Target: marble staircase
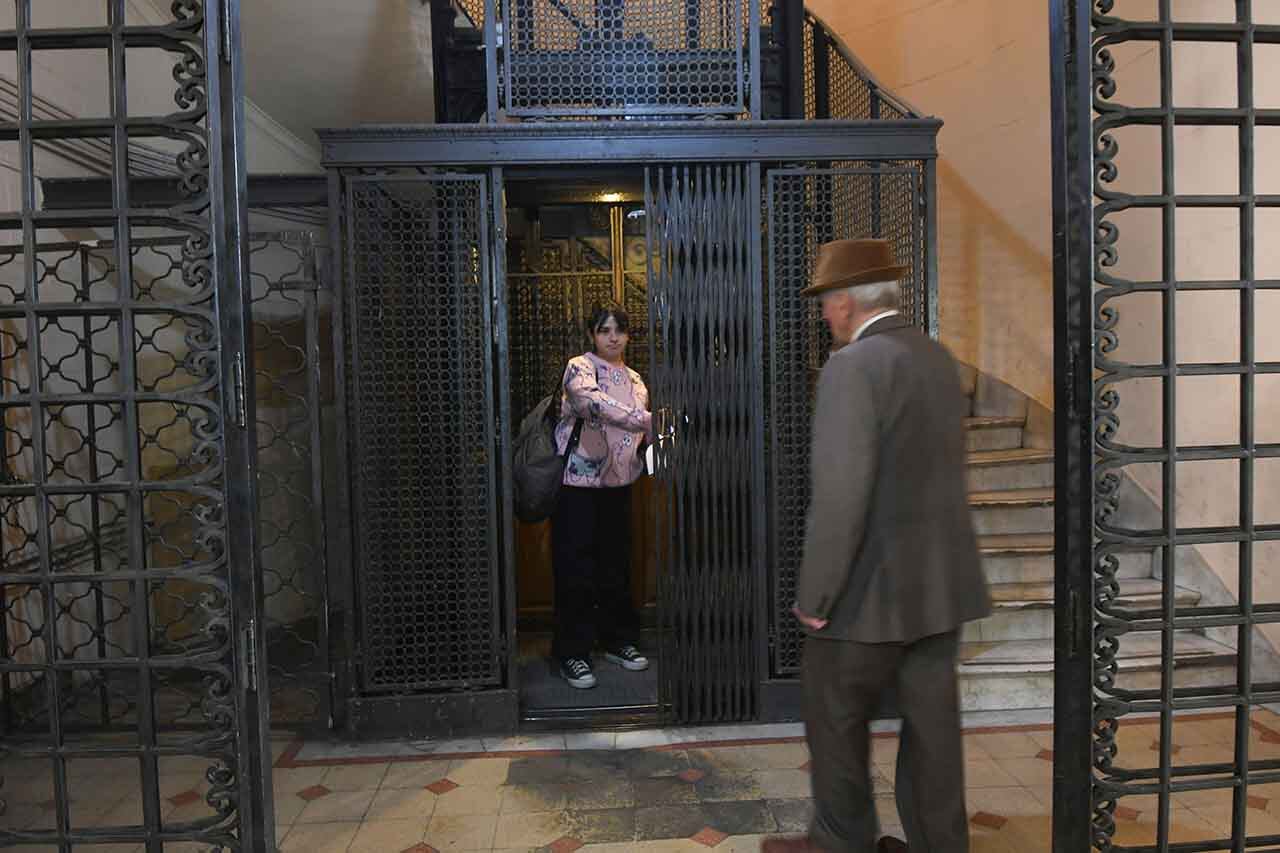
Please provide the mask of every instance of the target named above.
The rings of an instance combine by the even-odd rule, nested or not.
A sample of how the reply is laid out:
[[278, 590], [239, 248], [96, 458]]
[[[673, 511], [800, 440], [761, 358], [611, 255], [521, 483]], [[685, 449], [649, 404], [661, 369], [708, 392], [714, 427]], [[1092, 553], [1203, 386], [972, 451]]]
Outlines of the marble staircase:
[[[967, 626], [962, 637], [960, 676], [962, 703], [966, 710], [1004, 710], [1050, 708], [1053, 700], [1054, 548], [1054, 455], [1046, 446], [1051, 438], [1048, 415], [1011, 388], [965, 368], [963, 372], [972, 409], [966, 424], [969, 448], [970, 502], [993, 600], [993, 614], [985, 620]], [[1188, 686], [1231, 681], [1234, 650], [1201, 634], [1188, 631], [1175, 636], [1175, 683]], [[1159, 635], [1130, 637], [1121, 647], [1119, 680], [1133, 688], [1160, 685]], [[1158, 606], [1162, 592], [1155, 552], [1128, 556], [1120, 563], [1120, 598], [1144, 606]], [[1194, 605], [1201, 596], [1193, 589], [1180, 587], [1175, 591], [1179, 604]]]

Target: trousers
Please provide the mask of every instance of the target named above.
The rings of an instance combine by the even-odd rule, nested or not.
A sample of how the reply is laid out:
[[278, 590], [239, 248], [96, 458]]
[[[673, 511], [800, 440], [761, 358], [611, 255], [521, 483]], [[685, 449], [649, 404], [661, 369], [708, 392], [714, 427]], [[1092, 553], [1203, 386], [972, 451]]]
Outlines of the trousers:
[[815, 811], [809, 834], [815, 843], [831, 853], [874, 853], [880, 830], [873, 795], [870, 761], [870, 724], [885, 690], [895, 686], [902, 722], [895, 781], [897, 806], [911, 853], [969, 853], [964, 780], [964, 765], [956, 667], [958, 632], [950, 632], [907, 643], [872, 644], [833, 639], [806, 638], [802, 675], [807, 738], [810, 750]]
[[555, 588], [555, 630], [552, 652], [558, 658], [574, 657], [587, 659], [597, 642], [608, 648], [635, 643], [638, 637], [639, 620], [632, 601], [630, 585], [631, 527], [631, 487], [609, 488], [581, 488], [564, 486], [561, 490], [552, 522], [552, 545]]

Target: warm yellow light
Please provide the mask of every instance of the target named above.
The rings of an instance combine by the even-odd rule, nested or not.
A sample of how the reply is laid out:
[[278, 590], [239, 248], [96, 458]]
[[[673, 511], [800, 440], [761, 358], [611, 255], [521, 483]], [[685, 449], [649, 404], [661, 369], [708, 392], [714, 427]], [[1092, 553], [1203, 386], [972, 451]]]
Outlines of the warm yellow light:
[[601, 194], [600, 199], [603, 202], [610, 203], [614, 203], [622, 201], [623, 197], [622, 193], [614, 192], [610, 192]]

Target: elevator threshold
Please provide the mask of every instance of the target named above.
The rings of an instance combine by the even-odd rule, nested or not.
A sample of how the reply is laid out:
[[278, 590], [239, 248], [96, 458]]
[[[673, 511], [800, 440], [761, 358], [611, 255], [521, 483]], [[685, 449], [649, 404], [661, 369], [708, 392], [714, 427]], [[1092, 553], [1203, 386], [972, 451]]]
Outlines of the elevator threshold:
[[522, 708], [520, 727], [522, 733], [594, 730], [625, 730], [651, 728], [661, 725], [661, 717], [658, 704], [647, 704], [586, 707], [541, 708]]

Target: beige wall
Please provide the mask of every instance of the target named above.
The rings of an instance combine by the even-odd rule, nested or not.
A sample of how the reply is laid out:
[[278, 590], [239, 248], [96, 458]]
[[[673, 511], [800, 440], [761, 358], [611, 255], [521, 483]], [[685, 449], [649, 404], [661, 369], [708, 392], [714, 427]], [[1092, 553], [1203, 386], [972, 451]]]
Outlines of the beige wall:
[[945, 124], [940, 136], [940, 324], [944, 341], [963, 360], [1017, 388], [1047, 407], [1052, 407], [1052, 333], [1048, 21], [1047, 2], [994, 0], [808, 0], [808, 7], [828, 24], [888, 88]]

